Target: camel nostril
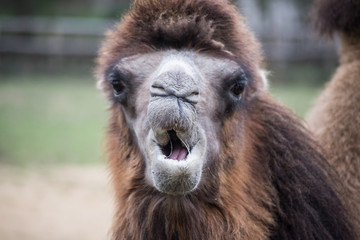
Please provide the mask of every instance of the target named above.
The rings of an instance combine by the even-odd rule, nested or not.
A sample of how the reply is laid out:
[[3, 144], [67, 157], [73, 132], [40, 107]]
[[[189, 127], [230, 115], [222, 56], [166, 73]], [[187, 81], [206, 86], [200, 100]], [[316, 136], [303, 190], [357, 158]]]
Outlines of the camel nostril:
[[[174, 96], [185, 101], [192, 103], [198, 102], [199, 90], [196, 79], [198, 79], [194, 75], [184, 70], [172, 69], [166, 69], [166, 71], [159, 73], [154, 79], [150, 91], [152, 96]], [[173, 65], [171, 68], [175, 68]]]
[[163, 87], [159, 85], [152, 85], [150, 89], [150, 93], [151, 97], [161, 97], [174, 96], [186, 102], [193, 103], [191, 104], [196, 104], [199, 100], [199, 91], [193, 91], [189, 93], [188, 93], [184, 91], [183, 92], [177, 91], [170, 87], [166, 88]]
[[193, 104], [197, 104], [199, 100], [200, 96], [199, 97], [199, 92], [197, 91], [195, 91], [191, 93], [184, 97], [183, 98], [185, 101]]
[[150, 87], [152, 88], [165, 90], [164, 89], [164, 87], [160, 85], [154, 84]]
[[159, 96], [168, 96], [168, 94], [164, 87], [160, 86], [162, 85], [153, 84], [150, 89], [150, 93], [152, 97]]

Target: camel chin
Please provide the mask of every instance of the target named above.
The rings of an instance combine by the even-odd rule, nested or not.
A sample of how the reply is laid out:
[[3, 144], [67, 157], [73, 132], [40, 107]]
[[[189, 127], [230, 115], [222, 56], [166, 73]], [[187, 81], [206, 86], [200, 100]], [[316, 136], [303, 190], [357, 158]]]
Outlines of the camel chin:
[[181, 139], [174, 135], [174, 136], [169, 137], [169, 142], [164, 146], [159, 145], [152, 131], [149, 134], [147, 143], [149, 158], [146, 177], [151, 184], [159, 191], [165, 193], [173, 195], [182, 195], [194, 191], [197, 187], [201, 179], [202, 170], [203, 166], [206, 161], [206, 138], [200, 129], [199, 131], [197, 140], [194, 146], [187, 146], [182, 142], [186, 142], [186, 140]]

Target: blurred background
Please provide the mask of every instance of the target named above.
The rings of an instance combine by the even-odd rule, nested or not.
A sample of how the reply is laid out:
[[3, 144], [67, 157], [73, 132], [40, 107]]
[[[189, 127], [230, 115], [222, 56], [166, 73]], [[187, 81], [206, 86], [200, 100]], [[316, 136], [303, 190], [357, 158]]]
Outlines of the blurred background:
[[[107, 231], [111, 224], [112, 200], [105, 163], [106, 159], [103, 153], [103, 139], [107, 117], [106, 103], [102, 95], [95, 87], [95, 80], [93, 74], [94, 60], [105, 31], [118, 21], [129, 6], [128, 0], [0, 0], [0, 239], [108, 239]], [[263, 45], [269, 75], [271, 90], [277, 99], [292, 108], [300, 117], [304, 116], [322, 87], [332, 74], [337, 64], [337, 42], [329, 43], [318, 39], [311, 26], [308, 15], [311, 1], [293, 0], [239, 0], [235, 2], [246, 17], [249, 25]]]

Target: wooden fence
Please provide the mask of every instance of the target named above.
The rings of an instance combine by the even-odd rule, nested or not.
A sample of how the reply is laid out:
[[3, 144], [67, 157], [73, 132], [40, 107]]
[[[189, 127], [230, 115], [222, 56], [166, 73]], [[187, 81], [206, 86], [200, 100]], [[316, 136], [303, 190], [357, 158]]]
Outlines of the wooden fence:
[[[30, 59], [35, 59], [41, 57], [51, 59], [55, 57], [64, 59], [77, 57], [93, 59], [96, 55], [98, 48], [107, 28], [111, 28], [117, 19], [74, 18], [64, 17], [51, 18], [45, 17], [35, 17], [21, 16], [19, 17], [0, 17], [0, 72], [12, 64], [6, 64], [7, 59], [27, 59], [27, 65], [32, 65]], [[291, 1], [277, 0], [272, 0], [269, 8], [266, 13], [261, 12], [253, 0], [241, 0], [240, 9], [244, 14], [250, 27], [261, 41], [268, 62], [279, 64], [290, 62], [305, 61], [336, 61], [336, 47], [332, 44], [317, 39], [308, 21], [303, 16], [305, 13], [299, 11]]]

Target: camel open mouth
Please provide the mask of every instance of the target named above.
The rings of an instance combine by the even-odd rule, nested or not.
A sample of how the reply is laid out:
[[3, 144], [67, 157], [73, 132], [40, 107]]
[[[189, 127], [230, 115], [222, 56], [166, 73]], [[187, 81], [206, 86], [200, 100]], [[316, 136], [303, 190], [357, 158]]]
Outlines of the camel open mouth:
[[[158, 138], [155, 137], [154, 131], [150, 131], [148, 138], [148, 153], [149, 158], [146, 159], [148, 163], [146, 170], [146, 176], [149, 181], [158, 191], [173, 195], [184, 194], [192, 191], [196, 188], [200, 181], [202, 172], [202, 167], [206, 158], [206, 140], [204, 131], [200, 129], [196, 129], [196, 134], [194, 131], [189, 137], [189, 132], [184, 132], [173, 130], [165, 130], [158, 134]], [[196, 138], [196, 141], [191, 142], [191, 138]]]
[[168, 159], [180, 161], [186, 160], [187, 156], [189, 155], [190, 151], [189, 147], [177, 136], [176, 131], [172, 130], [171, 130], [166, 133], [169, 135], [169, 141], [165, 146], [161, 147], [162, 152], [166, 157]]

